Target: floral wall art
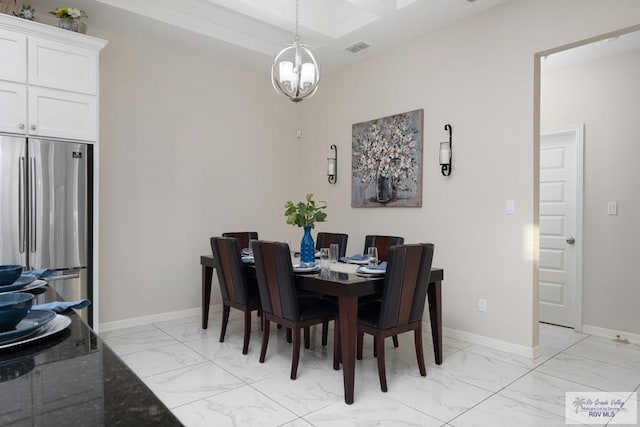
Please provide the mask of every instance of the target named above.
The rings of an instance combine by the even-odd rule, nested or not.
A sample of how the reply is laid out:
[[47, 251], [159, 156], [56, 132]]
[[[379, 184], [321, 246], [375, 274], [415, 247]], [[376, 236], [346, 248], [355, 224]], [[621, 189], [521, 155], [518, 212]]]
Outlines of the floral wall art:
[[386, 206], [405, 207], [422, 207], [422, 163], [423, 141], [423, 109], [403, 113], [352, 125], [352, 207], [382, 207]]

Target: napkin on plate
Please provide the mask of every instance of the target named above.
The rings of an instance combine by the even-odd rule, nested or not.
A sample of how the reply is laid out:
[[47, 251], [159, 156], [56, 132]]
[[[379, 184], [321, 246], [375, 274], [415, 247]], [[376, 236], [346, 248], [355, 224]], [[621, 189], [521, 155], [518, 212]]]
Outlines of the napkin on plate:
[[83, 299], [76, 301], [58, 301], [42, 304], [32, 306], [31, 310], [51, 310], [57, 313], [61, 313], [67, 310], [72, 308], [77, 309], [81, 309], [86, 307], [92, 303], [87, 299]]
[[342, 257], [338, 260], [341, 262], [347, 263], [348, 262], [351, 260], [356, 261], [362, 261], [369, 258], [369, 256], [367, 255], [359, 254], [355, 254], [350, 257], [344, 256], [346, 257]]
[[48, 269], [43, 269], [33, 270], [27, 271], [22, 273], [22, 276], [31, 276], [37, 278], [35, 279], [40, 279], [45, 280], [54, 276], [58, 275], [57, 271], [53, 269]]
[[368, 269], [373, 270], [377, 270], [386, 271], [387, 263], [386, 261], [376, 265], [366, 265], [365, 267]]

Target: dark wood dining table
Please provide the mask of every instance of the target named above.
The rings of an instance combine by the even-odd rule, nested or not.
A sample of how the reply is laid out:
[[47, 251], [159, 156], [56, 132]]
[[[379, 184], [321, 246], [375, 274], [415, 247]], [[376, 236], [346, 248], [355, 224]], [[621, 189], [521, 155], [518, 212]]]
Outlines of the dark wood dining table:
[[[339, 318], [345, 400], [346, 404], [352, 404], [354, 400], [354, 389], [356, 350], [358, 297], [380, 293], [384, 282], [384, 277], [364, 277], [354, 274], [332, 271], [313, 274], [296, 274], [296, 285], [300, 289], [337, 297], [339, 302]], [[436, 364], [442, 364], [442, 327], [441, 288], [444, 272], [442, 268], [432, 268], [427, 292], [429, 312], [435, 358]], [[214, 263], [212, 255], [204, 255], [200, 258], [202, 270], [202, 328], [207, 329]]]

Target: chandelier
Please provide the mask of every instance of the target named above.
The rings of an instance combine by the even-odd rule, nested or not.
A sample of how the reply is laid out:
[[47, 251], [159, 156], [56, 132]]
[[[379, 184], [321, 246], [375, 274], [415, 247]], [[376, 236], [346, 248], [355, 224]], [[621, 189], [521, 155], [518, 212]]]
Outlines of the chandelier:
[[275, 56], [271, 72], [272, 83], [275, 90], [284, 95], [294, 102], [299, 102], [308, 97], [310, 97], [316, 92], [319, 81], [319, 66], [314, 56], [306, 45], [300, 43], [298, 32], [298, 22], [299, 0], [296, 0], [296, 32], [294, 42], [290, 45], [283, 49]]

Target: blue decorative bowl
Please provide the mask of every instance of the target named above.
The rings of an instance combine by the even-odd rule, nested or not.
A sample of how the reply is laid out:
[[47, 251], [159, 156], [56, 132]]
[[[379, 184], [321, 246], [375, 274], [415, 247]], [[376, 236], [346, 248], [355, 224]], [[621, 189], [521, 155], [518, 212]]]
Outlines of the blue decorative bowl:
[[22, 272], [23, 267], [19, 265], [0, 265], [0, 286], [9, 285], [13, 284], [20, 276]]
[[7, 293], [3, 294], [0, 294], [0, 333], [14, 329], [19, 322], [27, 315], [32, 306], [34, 296], [29, 293]]

